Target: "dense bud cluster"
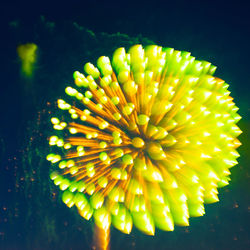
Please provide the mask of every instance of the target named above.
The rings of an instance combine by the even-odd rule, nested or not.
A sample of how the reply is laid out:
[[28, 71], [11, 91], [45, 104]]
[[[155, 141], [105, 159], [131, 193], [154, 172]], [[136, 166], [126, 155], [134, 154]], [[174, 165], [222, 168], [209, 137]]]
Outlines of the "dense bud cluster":
[[216, 68], [207, 61], [198, 61], [187, 52], [177, 51], [171, 48], [164, 48], [154, 45], [144, 48], [140, 45], [134, 45], [127, 53], [123, 47], [115, 51], [111, 62], [108, 57], [102, 56], [97, 61], [97, 67], [90, 63], [84, 65], [85, 75], [77, 71], [73, 75], [76, 87], [67, 87], [65, 91], [69, 101], [58, 99], [58, 108], [64, 111], [62, 117], [52, 117], [51, 121], [56, 132], [48, 139], [53, 151], [46, 157], [52, 164], [51, 180], [63, 191], [62, 200], [69, 207], [76, 206], [81, 216], [88, 220], [94, 215], [95, 222], [100, 228], [107, 229], [111, 224], [124, 233], [130, 233], [133, 224], [144, 233], [154, 235], [155, 227], [169, 231], [174, 230], [174, 225], [189, 226], [189, 217], [201, 216], [205, 213], [204, 204], [218, 201], [217, 189], [228, 184], [230, 174], [229, 169], [238, 163], [236, 159], [240, 156], [235, 149], [241, 144], [236, 138], [242, 131], [235, 125], [241, 117], [237, 113], [238, 109], [235, 105], [228, 89], [229, 85], [219, 78], [212, 76]]

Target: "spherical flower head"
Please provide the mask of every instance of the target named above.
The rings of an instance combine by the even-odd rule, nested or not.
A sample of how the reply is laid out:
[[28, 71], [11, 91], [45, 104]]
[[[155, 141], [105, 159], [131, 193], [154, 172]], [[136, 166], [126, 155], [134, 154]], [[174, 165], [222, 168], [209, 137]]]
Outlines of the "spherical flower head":
[[201, 216], [205, 213], [204, 203], [218, 202], [218, 188], [227, 185], [230, 179], [230, 168], [237, 164], [238, 155], [236, 148], [241, 144], [236, 138], [242, 131], [235, 125], [241, 117], [237, 113], [238, 109], [235, 105], [225, 82], [213, 75], [216, 67], [205, 61], [198, 61], [188, 53], [153, 45], [144, 48], [140, 45], [134, 45], [127, 53], [123, 47], [114, 52], [112, 60], [104, 56], [97, 59], [97, 67], [90, 63], [84, 65], [85, 75], [77, 71], [73, 74], [75, 86], [65, 88], [69, 103], [62, 99], [58, 99], [58, 108], [64, 111], [62, 117], [52, 117], [51, 121], [57, 133], [49, 138], [49, 143], [53, 150], [47, 158], [57, 170], [51, 173], [51, 180], [63, 190], [62, 200], [69, 207], [76, 206], [81, 216], [88, 220], [93, 216], [97, 225], [105, 231], [111, 224], [124, 233], [130, 233], [133, 225], [145, 233], [153, 235], [156, 227], [162, 230], [173, 231], [174, 225], [189, 226], [189, 217]]

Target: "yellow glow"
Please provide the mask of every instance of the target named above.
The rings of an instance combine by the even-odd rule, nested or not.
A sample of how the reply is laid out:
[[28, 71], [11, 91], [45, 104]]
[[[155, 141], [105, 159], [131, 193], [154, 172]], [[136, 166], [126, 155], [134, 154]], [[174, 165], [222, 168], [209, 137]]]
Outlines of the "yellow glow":
[[56, 102], [63, 116], [51, 116], [51, 123], [56, 131], [48, 140], [52, 152], [46, 157], [52, 164], [53, 171], [50, 176], [54, 183], [63, 191], [62, 200], [69, 207], [76, 206], [81, 216], [87, 220], [93, 216], [99, 236], [97, 248], [103, 246], [108, 247], [109, 231], [111, 224], [124, 233], [130, 233], [133, 225], [146, 234], [154, 235], [155, 227], [167, 231], [173, 231], [175, 225], [188, 226], [190, 217], [202, 216], [205, 212], [204, 203], [218, 202], [218, 189], [228, 184], [230, 180], [230, 168], [237, 164], [238, 153], [236, 149], [242, 144], [235, 138], [242, 132], [236, 124], [241, 118], [237, 113], [238, 109], [230, 96], [228, 85], [223, 80], [212, 76], [216, 68], [211, 63], [197, 60], [188, 52], [179, 51], [154, 45], [145, 48], [141, 45], [135, 45], [127, 51], [121, 47], [114, 52], [112, 60], [105, 56], [98, 58], [96, 66], [90, 63], [84, 65], [84, 74], [78, 71], [73, 73], [74, 87], [66, 87], [67, 100], [60, 99]]

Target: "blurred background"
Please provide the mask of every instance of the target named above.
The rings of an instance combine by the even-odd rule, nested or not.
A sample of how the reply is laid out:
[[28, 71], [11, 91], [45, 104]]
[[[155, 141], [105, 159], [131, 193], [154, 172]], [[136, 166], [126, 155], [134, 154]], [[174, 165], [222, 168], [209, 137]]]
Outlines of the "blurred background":
[[[199, 60], [207, 60], [218, 67], [215, 75], [225, 80], [230, 86], [231, 95], [239, 108], [239, 113], [243, 118], [238, 124], [243, 131], [239, 138], [243, 144], [239, 149], [240, 155], [239, 164], [232, 169], [230, 185], [219, 190], [220, 203], [205, 205], [206, 214], [199, 218], [190, 218], [190, 227], [176, 227], [174, 232], [164, 232], [157, 229], [154, 237], [144, 235], [135, 229], [128, 236], [111, 227], [111, 249], [250, 249], [249, 230], [250, 219], [249, 178], [250, 155], [249, 150], [250, 116], [250, 88], [249, 67], [250, 21], [248, 3], [241, 1], [156, 1], [87, 1], [83, 0], [59, 1], [9, 1], [0, 3], [1, 14], [0, 18], [1, 32], [0, 46], [1, 64], [1, 82], [0, 96], [1, 112], [0, 139], [0, 183], [1, 187], [0, 204], [0, 249], [6, 250], [25, 249], [91, 249], [94, 226], [93, 222], [82, 219], [74, 209], [67, 208], [61, 201], [59, 192], [49, 178], [50, 165], [45, 159], [48, 152], [47, 137], [52, 130], [49, 122], [51, 111], [55, 112], [55, 100], [63, 96], [65, 87], [73, 82], [72, 74], [76, 70], [82, 71], [86, 62], [95, 62], [98, 57], [103, 55], [110, 56], [117, 47], [129, 48], [133, 44], [140, 43], [144, 45], [153, 44], [188, 51]], [[31, 42], [37, 45], [37, 57], [30, 77], [25, 76], [21, 70], [21, 61], [17, 54], [17, 46]]]

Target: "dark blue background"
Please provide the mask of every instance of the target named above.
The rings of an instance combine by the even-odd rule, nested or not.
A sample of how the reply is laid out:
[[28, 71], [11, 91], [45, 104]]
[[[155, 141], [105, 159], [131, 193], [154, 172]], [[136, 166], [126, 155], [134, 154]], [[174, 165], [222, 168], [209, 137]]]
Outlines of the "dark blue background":
[[[192, 55], [199, 59], [209, 61], [218, 67], [216, 74], [230, 84], [231, 97], [233, 96], [243, 118], [239, 123], [243, 133], [240, 138], [244, 145], [239, 149], [241, 156], [238, 165], [233, 168], [230, 185], [220, 190], [220, 203], [206, 205], [206, 213], [204, 217], [190, 219], [190, 227], [176, 227], [175, 232], [164, 232], [157, 230], [154, 237], [146, 236], [133, 228], [131, 235], [125, 235], [111, 228], [111, 249], [250, 249], [249, 234], [250, 211], [249, 194], [250, 189], [249, 178], [249, 165], [250, 161], [249, 146], [250, 117], [249, 44], [250, 28], [249, 9], [246, 2], [198, 1], [109, 1], [73, 1], [36, 2], [10, 1], [1, 5], [1, 44], [0, 48], [1, 62], [1, 89], [0, 93], [1, 113], [0, 140], [1, 173], [0, 224], [0, 249], [90, 249], [93, 232], [93, 222], [86, 222], [73, 210], [63, 205], [56, 190], [48, 179], [49, 165], [44, 159], [48, 149], [46, 138], [50, 130], [48, 124], [50, 110], [54, 110], [54, 101], [62, 95], [64, 87], [72, 81], [72, 71], [81, 69], [87, 61], [95, 62], [97, 56], [106, 55], [110, 56], [115, 48], [121, 46], [129, 47], [132, 43], [141, 43], [145, 45], [154, 42], [159, 45], [192, 52]], [[22, 78], [20, 74], [20, 65], [15, 49], [19, 44], [30, 42], [38, 44], [38, 58], [33, 79], [29, 80]]]

